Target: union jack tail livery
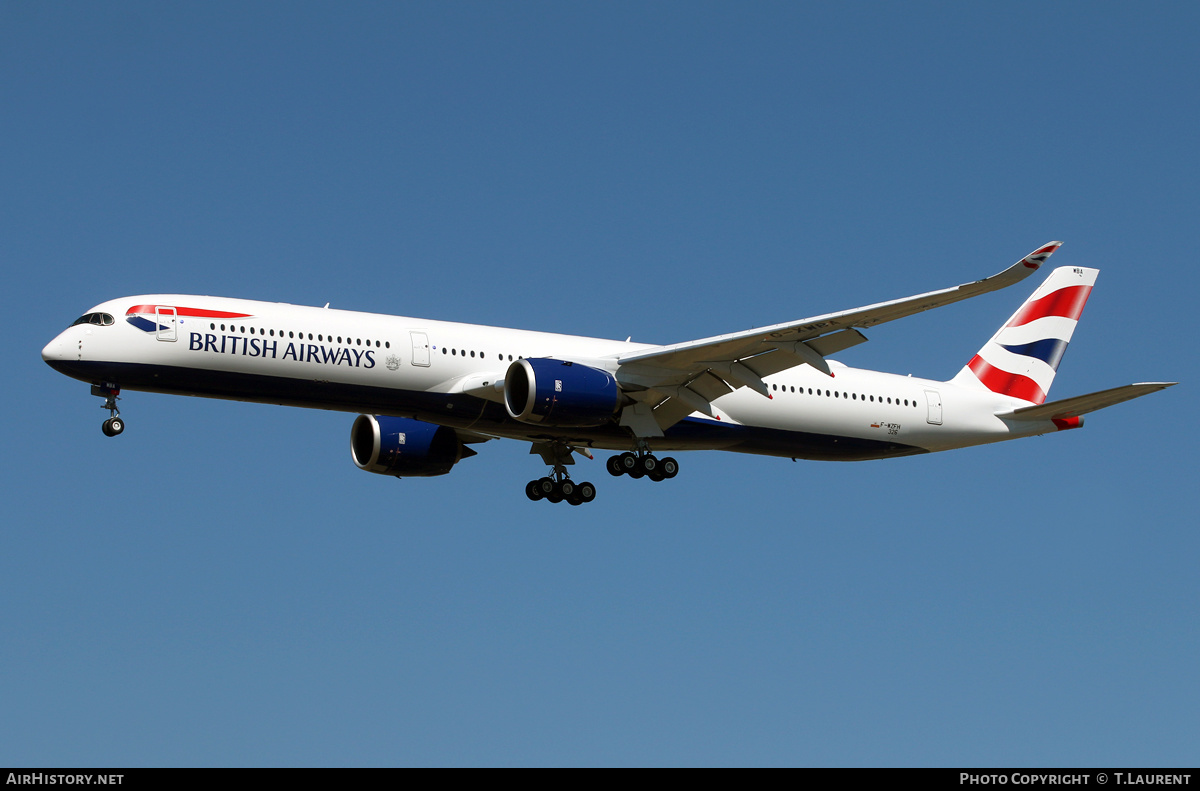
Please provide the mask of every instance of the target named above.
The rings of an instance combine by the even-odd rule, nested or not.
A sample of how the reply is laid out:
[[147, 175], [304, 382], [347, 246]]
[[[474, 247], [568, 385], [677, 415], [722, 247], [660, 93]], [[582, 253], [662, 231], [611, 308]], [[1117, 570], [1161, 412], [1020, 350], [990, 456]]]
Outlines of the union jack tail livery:
[[952, 380], [953, 384], [973, 389], [981, 388], [1036, 404], [1044, 403], [1057, 370], [1098, 275], [1098, 270], [1079, 267], [1062, 267], [1053, 271], [1046, 280]]

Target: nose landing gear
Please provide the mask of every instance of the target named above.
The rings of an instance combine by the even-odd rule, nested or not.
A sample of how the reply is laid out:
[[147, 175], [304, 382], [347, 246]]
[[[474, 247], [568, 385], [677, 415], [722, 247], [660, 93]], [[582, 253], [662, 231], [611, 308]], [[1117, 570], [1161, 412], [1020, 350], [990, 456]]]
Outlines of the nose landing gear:
[[122, 433], [125, 427], [116, 403], [119, 399], [120, 388], [115, 385], [106, 383], [102, 385], [92, 385], [91, 390], [92, 395], [104, 397], [105, 401], [101, 408], [109, 410], [111, 416], [102, 423], [102, 432], [109, 437], [113, 437]]

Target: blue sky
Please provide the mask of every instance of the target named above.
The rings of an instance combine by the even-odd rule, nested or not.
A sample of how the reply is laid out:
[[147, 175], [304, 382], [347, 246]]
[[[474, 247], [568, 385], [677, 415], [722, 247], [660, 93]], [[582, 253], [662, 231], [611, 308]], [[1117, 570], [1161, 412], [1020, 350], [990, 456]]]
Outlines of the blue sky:
[[[0, 5], [0, 224], [9, 315], [1, 353], [9, 378], [0, 563], [0, 765], [793, 764], [842, 765], [1194, 765], [1200, 756], [1200, 650], [1193, 353], [1187, 351], [1197, 283], [1197, 10], [1194, 5], [877, 3], [9, 4]], [[592, 461], [599, 499], [581, 509], [527, 502], [521, 486], [545, 470], [523, 445], [490, 443], [444, 478], [399, 480], [359, 472], [348, 457], [351, 415], [127, 392], [124, 436], [104, 438], [98, 399], [41, 363], [40, 347], [96, 302], [149, 291], [217, 294], [668, 343], [894, 298], [990, 275], [1052, 238], [1066, 242], [1053, 263], [1099, 267], [1100, 279], [1054, 385], [1056, 398], [1146, 380], [1181, 380], [1181, 386], [1091, 416], [1083, 431], [925, 457], [847, 465], [717, 454], [681, 454], [681, 476], [664, 484], [610, 478]], [[1029, 293], [1025, 285], [872, 330], [869, 343], [841, 354], [846, 364], [948, 379]]]

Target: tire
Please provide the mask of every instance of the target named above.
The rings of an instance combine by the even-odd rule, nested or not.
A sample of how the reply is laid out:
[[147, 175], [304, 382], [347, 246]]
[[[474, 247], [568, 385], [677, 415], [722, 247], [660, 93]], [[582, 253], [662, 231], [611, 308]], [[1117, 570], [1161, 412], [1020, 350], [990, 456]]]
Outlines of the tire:
[[114, 436], [120, 435], [124, 430], [124, 422], [119, 418], [111, 418], [109, 421], [109, 428], [112, 433], [111, 435]]
[[570, 500], [574, 495], [577, 487], [571, 480], [564, 480], [560, 482], [559, 489], [564, 499]]
[[597, 491], [593, 483], [584, 481], [577, 486], [577, 494], [583, 503], [587, 503], [592, 501], [595, 499]]
[[652, 476], [656, 471], [660, 464], [659, 460], [653, 455], [646, 455], [641, 460], [643, 469], [647, 474]]
[[525, 490], [526, 496], [532, 501], [537, 501], [543, 499], [544, 496], [538, 487], [538, 481], [532, 480], [526, 484]]
[[615, 455], [608, 458], [606, 462], [606, 467], [610, 475], [615, 477], [619, 477], [625, 473], [625, 471], [621, 463], [621, 458], [619, 455]]
[[665, 479], [675, 478], [678, 473], [679, 467], [677, 460], [672, 457], [666, 457], [660, 461], [660, 468]]
[[543, 477], [535, 482], [537, 487], [541, 493], [542, 497], [548, 498], [556, 489], [555, 483], [550, 477]]
[[577, 491], [570, 496], [565, 499], [572, 506], [576, 506], [581, 505], [584, 501]]
[[627, 473], [631, 473], [639, 467], [637, 456], [631, 452], [624, 452], [619, 457], [621, 468]]
[[664, 474], [659, 470], [657, 469], [652, 472], [648, 472], [647, 475], [652, 481], [657, 482], [661, 482], [665, 478]]

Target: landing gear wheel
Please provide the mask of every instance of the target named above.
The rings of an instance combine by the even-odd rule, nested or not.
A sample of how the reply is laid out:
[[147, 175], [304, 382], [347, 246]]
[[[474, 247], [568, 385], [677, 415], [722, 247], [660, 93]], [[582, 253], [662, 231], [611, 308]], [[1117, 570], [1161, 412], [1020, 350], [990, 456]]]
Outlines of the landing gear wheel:
[[647, 477], [649, 477], [652, 481], [657, 482], [664, 480], [665, 476], [660, 470], [656, 469], [653, 471], [647, 473]]
[[532, 501], [537, 501], [543, 499], [544, 496], [541, 491], [538, 485], [540, 483], [536, 480], [532, 480], [525, 486], [525, 492], [528, 498]]
[[571, 500], [575, 493], [576, 489], [576, 485], [568, 479], [563, 479], [559, 485], [559, 489], [562, 495], [563, 499]]
[[620, 466], [625, 473], [631, 474], [639, 467], [638, 458], [633, 452], [625, 452], [618, 456]]
[[550, 477], [544, 477], [534, 482], [542, 497], [547, 498], [555, 491], [555, 483]]
[[663, 478], [668, 479], [674, 478], [678, 474], [679, 468], [678, 462], [672, 457], [666, 457], [660, 461], [660, 467]]
[[576, 496], [584, 503], [588, 503], [595, 499], [596, 495], [596, 487], [590, 482], [585, 482], [579, 483], [576, 489]]
[[114, 417], [105, 420], [102, 424], [102, 432], [109, 437], [113, 437], [122, 433], [124, 429], [123, 421], [119, 418]]
[[645, 476], [646, 472], [643, 464], [643, 460], [635, 458], [633, 469], [628, 471], [628, 473], [633, 479], [639, 479]]
[[606, 467], [610, 475], [615, 477], [619, 477], [625, 473], [622, 463], [620, 454], [608, 458], [606, 462]]
[[566, 500], [570, 505], [575, 506], [581, 505], [584, 501], [578, 492], [579, 491], [574, 491], [570, 496], [566, 497]]
[[561, 502], [564, 498], [561, 486], [559, 483], [551, 482], [551, 492], [545, 496], [548, 502], [557, 503]]
[[658, 468], [660, 463], [655, 456], [648, 454], [641, 458], [641, 465], [646, 474], [653, 478]]

